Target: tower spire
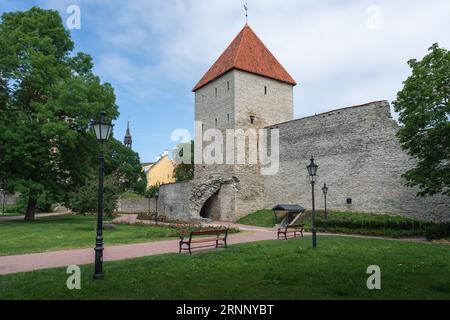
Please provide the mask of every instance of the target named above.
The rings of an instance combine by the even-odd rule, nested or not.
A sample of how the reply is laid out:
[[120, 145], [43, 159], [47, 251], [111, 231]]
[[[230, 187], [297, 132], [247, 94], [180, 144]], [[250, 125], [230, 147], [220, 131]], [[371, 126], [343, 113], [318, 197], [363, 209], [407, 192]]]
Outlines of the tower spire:
[[127, 128], [126, 133], [124, 139], [124, 145], [127, 147], [132, 148], [132, 137], [130, 133], [130, 125], [129, 127], [130, 122], [128, 119], [127, 124]]

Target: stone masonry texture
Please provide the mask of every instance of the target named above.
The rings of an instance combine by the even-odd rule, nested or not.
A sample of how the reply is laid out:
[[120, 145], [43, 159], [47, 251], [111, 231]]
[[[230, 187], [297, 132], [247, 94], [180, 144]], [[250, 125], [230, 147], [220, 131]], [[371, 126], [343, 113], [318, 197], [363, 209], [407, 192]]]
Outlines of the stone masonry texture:
[[[157, 209], [173, 219], [188, 220], [206, 218], [233, 221], [244, 215], [263, 208], [269, 209], [278, 204], [298, 204], [311, 209], [311, 188], [306, 168], [312, 155], [319, 166], [315, 190], [317, 210], [324, 208], [324, 200], [321, 188], [325, 182], [328, 186], [327, 207], [335, 210], [400, 215], [431, 221], [450, 221], [450, 198], [439, 195], [431, 197], [417, 197], [418, 188], [407, 187], [402, 174], [414, 166], [415, 162], [401, 147], [396, 136], [400, 126], [391, 117], [389, 102], [385, 101], [372, 102], [362, 105], [335, 110], [313, 116], [293, 120], [293, 86], [257, 75], [233, 69], [195, 92], [195, 119], [203, 121], [203, 132], [211, 128], [222, 130], [224, 138], [226, 129], [278, 129], [280, 137], [280, 161], [279, 170], [275, 175], [264, 176], [260, 174], [260, 165], [249, 165], [201, 164], [195, 166], [195, 177], [192, 182], [162, 186]], [[204, 148], [209, 142], [195, 141]], [[251, 124], [250, 115], [255, 120]], [[346, 203], [351, 198], [351, 204]]]
[[[391, 117], [389, 104], [386, 100], [332, 111], [309, 117], [278, 124], [271, 127], [280, 129], [280, 169], [277, 175], [265, 176], [265, 207], [269, 208], [278, 203], [295, 203], [311, 209], [311, 186], [309, 182], [306, 167], [312, 154], [319, 167], [315, 190], [316, 198], [316, 208], [324, 208], [324, 200], [321, 188], [325, 182], [329, 188], [327, 199], [327, 207], [336, 210], [400, 215], [432, 221], [450, 221], [450, 198], [445, 196], [417, 197], [418, 189], [404, 186], [406, 181], [401, 175], [416, 164], [401, 148], [396, 136], [399, 126]], [[347, 198], [351, 198], [352, 203], [347, 205]]]

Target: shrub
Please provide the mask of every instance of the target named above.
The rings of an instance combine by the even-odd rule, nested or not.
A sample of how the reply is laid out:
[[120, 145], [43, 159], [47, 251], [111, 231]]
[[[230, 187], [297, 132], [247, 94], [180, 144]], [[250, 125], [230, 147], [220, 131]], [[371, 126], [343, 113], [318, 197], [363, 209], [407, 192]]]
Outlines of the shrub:
[[148, 198], [154, 198], [156, 194], [156, 192], [159, 192], [160, 183], [158, 182], [157, 184], [150, 187], [145, 191], [145, 197]]
[[239, 229], [234, 228], [230, 228], [227, 226], [206, 226], [199, 224], [171, 224], [170, 227], [174, 229], [178, 230], [179, 234], [185, 236], [189, 235], [190, 232], [195, 231], [207, 231], [229, 229], [228, 233], [238, 233]]
[[[92, 180], [89, 184], [75, 192], [69, 195], [69, 206], [74, 212], [79, 213], [92, 213], [97, 212], [98, 198], [98, 185], [97, 180]], [[105, 178], [104, 189], [104, 211], [106, 215], [112, 215], [116, 208], [119, 195], [119, 189], [116, 176], [108, 176]]]
[[427, 240], [435, 240], [450, 237], [450, 223], [442, 223], [438, 224], [432, 224], [428, 226], [425, 232], [425, 237], [426, 235]]
[[[36, 208], [36, 212], [44, 213], [51, 212], [54, 207], [54, 205], [57, 201], [50, 192], [45, 191], [40, 194], [37, 198]], [[15, 206], [16, 212], [10, 212], [13, 213], [25, 213], [28, 201], [29, 194], [27, 190], [22, 192]]]
[[[24, 208], [22, 205], [18, 204], [9, 204], [4, 206], [5, 213], [14, 214], [24, 214]], [[3, 210], [3, 208], [0, 204], [0, 210]]]

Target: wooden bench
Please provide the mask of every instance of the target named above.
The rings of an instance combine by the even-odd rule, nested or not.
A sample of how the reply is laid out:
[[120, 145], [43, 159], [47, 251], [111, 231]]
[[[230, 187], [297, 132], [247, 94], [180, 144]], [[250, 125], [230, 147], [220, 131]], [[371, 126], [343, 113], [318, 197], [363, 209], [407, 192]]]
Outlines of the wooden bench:
[[280, 239], [280, 236], [283, 236], [286, 241], [288, 238], [288, 234], [293, 234], [293, 237], [291, 238], [296, 238], [298, 233], [303, 239], [303, 236], [304, 224], [298, 224], [294, 225], [288, 225], [284, 227], [278, 228], [277, 238]]
[[[206, 247], [215, 246], [217, 248], [220, 246], [227, 248], [227, 237], [229, 229], [217, 229], [219, 230], [195, 231], [191, 231], [188, 237], [185, 235], [180, 235], [179, 252], [181, 253], [182, 250], [188, 250], [190, 255], [192, 254], [191, 249], [201, 248]], [[192, 244], [198, 244], [207, 243], [209, 242], [214, 242], [215, 244], [201, 246], [196, 246], [195, 248], [191, 248]], [[216, 237], [203, 237], [201, 236], [214, 235]]]

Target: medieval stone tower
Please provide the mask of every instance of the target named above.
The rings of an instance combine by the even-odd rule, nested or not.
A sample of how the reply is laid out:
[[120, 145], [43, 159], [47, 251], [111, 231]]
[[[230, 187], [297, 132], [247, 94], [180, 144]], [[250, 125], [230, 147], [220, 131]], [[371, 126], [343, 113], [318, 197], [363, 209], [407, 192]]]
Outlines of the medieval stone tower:
[[[225, 143], [222, 148], [223, 164], [199, 163], [195, 168], [195, 177], [190, 209], [192, 216], [199, 214], [203, 217], [215, 219], [231, 220], [245, 214], [264, 207], [264, 181], [257, 164], [240, 163], [236, 164], [236, 155], [227, 155], [227, 150], [236, 153], [236, 149], [228, 149], [227, 129], [241, 129], [245, 132], [249, 128], [258, 129], [293, 119], [293, 87], [297, 84], [294, 80], [266, 47], [250, 27], [246, 24], [236, 37], [194, 88], [195, 96], [195, 121], [201, 121], [201, 126], [196, 127], [196, 146], [203, 146], [203, 153], [212, 141], [208, 141], [208, 129], [214, 128], [221, 131]], [[250, 137], [246, 137], [247, 147]], [[233, 159], [232, 165], [227, 159]]]
[[[314, 155], [319, 168], [316, 185], [320, 186], [326, 183], [329, 188], [327, 198], [327, 207], [332, 210], [381, 214], [400, 215], [431, 221], [450, 221], [450, 200], [448, 196], [417, 197], [418, 188], [407, 187], [403, 174], [415, 165], [415, 161], [402, 149], [397, 137], [399, 126], [391, 115], [388, 101], [376, 101], [354, 106], [334, 109], [327, 112], [293, 120], [293, 87], [297, 84], [256, 35], [249, 26], [245, 26], [208, 71], [194, 87], [196, 131], [195, 136], [195, 176], [193, 181], [162, 185], [159, 190], [158, 212], [174, 220], [198, 221], [200, 217], [232, 222], [246, 214], [261, 209], [268, 209], [279, 203], [299, 204], [311, 209], [311, 191], [306, 169], [310, 156]], [[263, 174], [259, 154], [255, 163], [250, 160], [255, 144], [250, 143], [252, 133], [261, 129], [269, 136], [279, 135], [279, 155], [271, 145], [267, 145], [271, 157], [274, 152], [278, 165], [273, 174]], [[323, 208], [323, 194], [316, 190], [316, 208]], [[256, 150], [264, 150], [268, 139], [257, 139]], [[239, 147], [244, 136], [244, 153]]]

